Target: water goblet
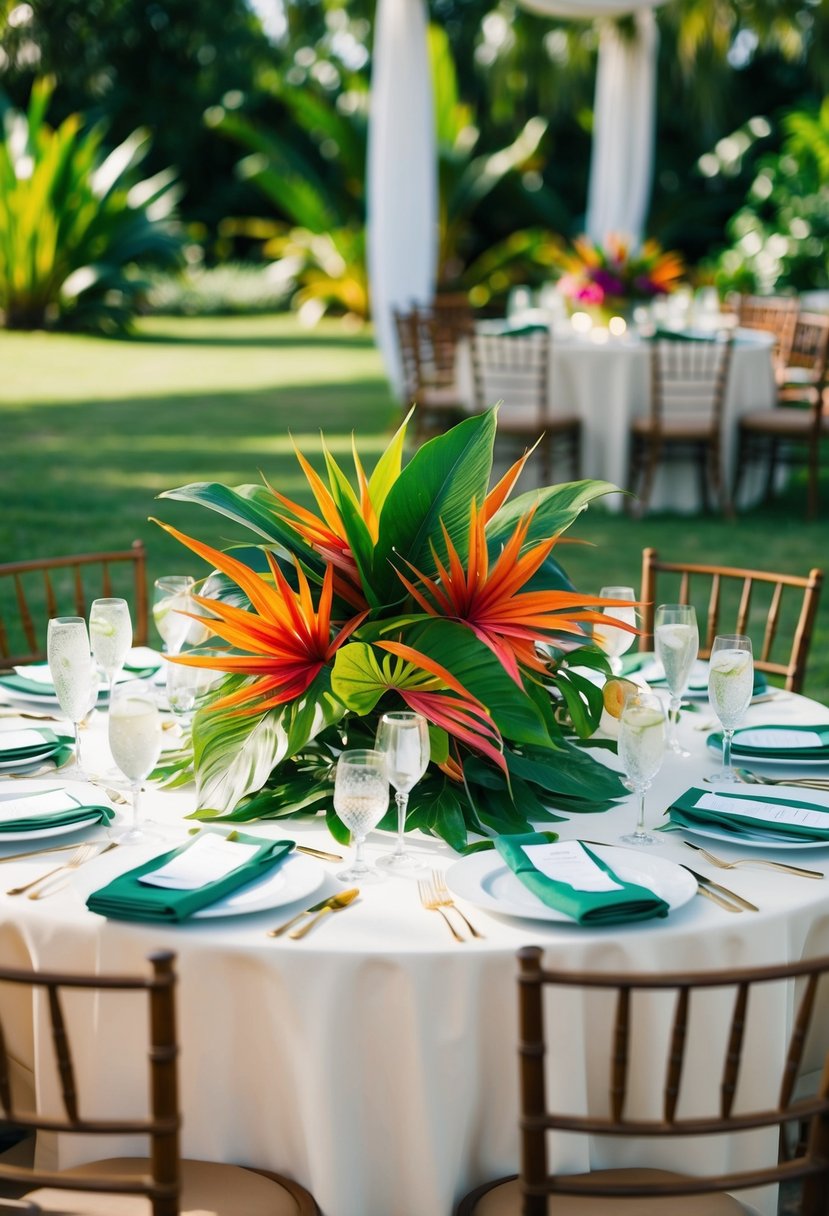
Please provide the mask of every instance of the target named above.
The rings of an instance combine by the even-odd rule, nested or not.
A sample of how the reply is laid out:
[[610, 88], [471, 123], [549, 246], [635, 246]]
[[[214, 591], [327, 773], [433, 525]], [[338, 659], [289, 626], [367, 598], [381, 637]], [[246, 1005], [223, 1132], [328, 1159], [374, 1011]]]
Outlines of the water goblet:
[[155, 767], [160, 753], [162, 725], [155, 696], [149, 684], [142, 681], [129, 681], [115, 687], [109, 710], [109, 743], [116, 765], [130, 783], [132, 799], [132, 819], [130, 828], [118, 838], [121, 844], [141, 843], [148, 835], [140, 820], [140, 804], [141, 784]]
[[120, 598], [100, 598], [93, 601], [90, 612], [89, 631], [92, 654], [108, 685], [108, 692], [111, 700], [115, 680], [120, 673], [132, 643], [132, 624], [127, 600]]
[[631, 694], [626, 701], [621, 714], [618, 747], [618, 752], [625, 772], [638, 801], [638, 812], [635, 830], [620, 837], [621, 842], [638, 846], [657, 844], [657, 839], [645, 830], [644, 821], [645, 794], [662, 765], [665, 746], [665, 713], [660, 699], [650, 694], [643, 693], [636, 695]]
[[754, 682], [752, 644], [748, 637], [741, 635], [718, 635], [714, 641], [709, 661], [708, 693], [711, 707], [719, 720], [723, 730], [722, 753], [723, 768], [707, 779], [711, 781], [732, 783], [737, 780], [731, 761], [731, 746], [734, 730], [741, 720], [751, 700]]
[[75, 742], [75, 758], [72, 765], [64, 769], [62, 775], [78, 779], [86, 779], [81, 758], [80, 724], [89, 712], [98, 687], [97, 674], [91, 651], [86, 622], [83, 617], [56, 617], [49, 620], [47, 635], [47, 658], [55, 693], [62, 711], [72, 723]]
[[191, 726], [198, 699], [206, 687], [205, 670], [175, 662], [168, 662], [166, 673], [166, 693], [168, 706], [174, 717], [182, 728], [187, 729]]
[[426, 772], [430, 756], [430, 746], [427, 720], [421, 715], [407, 710], [384, 713], [378, 725], [375, 748], [386, 755], [388, 778], [394, 790], [398, 814], [398, 831], [396, 847], [393, 852], [381, 858], [378, 864], [387, 867], [397, 873], [415, 873], [421, 868], [415, 857], [405, 848], [405, 832], [407, 805], [410, 791]]
[[156, 579], [154, 584], [153, 619], [168, 654], [179, 654], [186, 640], [193, 620], [184, 614], [192, 609], [191, 595], [196, 581], [190, 576], [171, 575]]
[[[614, 675], [619, 675], [622, 670], [621, 655], [627, 652], [633, 644], [636, 635], [631, 632], [609, 625], [596, 627], [595, 639], [602, 650], [608, 655], [611, 669]], [[625, 586], [604, 586], [599, 593], [602, 598], [635, 602], [636, 596], [634, 588]], [[635, 608], [608, 607], [603, 610], [605, 615], [616, 619], [632, 626], [636, 624]]]
[[339, 818], [354, 836], [355, 854], [351, 865], [336, 875], [342, 881], [377, 881], [383, 876], [366, 861], [363, 853], [366, 836], [380, 821], [388, 808], [389, 788], [385, 754], [375, 750], [347, 750], [340, 755], [336, 770], [334, 796], [334, 808]]
[[680, 745], [677, 732], [682, 695], [685, 691], [693, 664], [697, 657], [699, 641], [695, 609], [692, 605], [673, 604], [659, 606], [655, 614], [654, 637], [655, 652], [664, 669], [666, 682], [670, 692], [667, 745], [676, 755], [687, 757], [691, 754]]

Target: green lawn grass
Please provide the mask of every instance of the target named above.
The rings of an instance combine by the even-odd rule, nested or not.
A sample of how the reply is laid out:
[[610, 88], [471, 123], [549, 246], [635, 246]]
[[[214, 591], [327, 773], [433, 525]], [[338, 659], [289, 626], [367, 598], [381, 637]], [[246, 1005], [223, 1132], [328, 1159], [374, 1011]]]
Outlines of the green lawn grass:
[[[334, 451], [347, 457], [352, 429], [369, 464], [380, 451], [399, 415], [369, 333], [352, 335], [330, 321], [307, 333], [288, 315], [249, 318], [143, 319], [130, 340], [105, 340], [73, 335], [0, 333], [0, 560], [127, 547], [138, 536], [148, 545], [151, 579], [164, 572], [204, 574], [204, 566], [148, 520], [153, 514], [218, 546], [241, 538], [229, 521], [187, 505], [154, 499], [161, 490], [195, 481], [254, 482], [262, 472], [279, 490], [307, 501], [306, 484], [292, 453], [289, 431], [303, 451], [318, 454], [320, 429]], [[562, 560], [577, 585], [591, 592], [614, 582], [638, 586], [642, 547], [653, 544], [666, 559], [710, 561], [801, 573], [829, 562], [829, 485], [819, 521], [805, 522], [803, 480], [796, 477], [785, 496], [730, 523], [716, 517], [652, 516], [637, 522], [592, 507], [571, 532], [591, 545], [563, 548]], [[826, 592], [815, 635], [806, 692], [829, 703], [829, 596]]]

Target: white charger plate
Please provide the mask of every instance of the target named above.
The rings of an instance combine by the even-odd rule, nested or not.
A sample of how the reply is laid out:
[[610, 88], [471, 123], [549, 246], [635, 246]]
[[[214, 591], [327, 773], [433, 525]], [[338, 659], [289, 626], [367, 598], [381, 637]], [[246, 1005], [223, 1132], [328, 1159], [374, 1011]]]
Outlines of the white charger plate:
[[[781, 767], [785, 769], [796, 769], [805, 766], [811, 770], [817, 768], [824, 769], [829, 777], [829, 760], [825, 757], [810, 757], [793, 753], [791, 757], [771, 756], [758, 755], [754, 754], [749, 755], [739, 750], [738, 746], [732, 745], [732, 764], [736, 766], [751, 769], [756, 765]], [[722, 753], [722, 745], [720, 740], [715, 739], [713, 735], [707, 736], [706, 743], [709, 749], [721, 757]]]
[[[20, 831], [0, 831], [0, 845], [23, 841], [44, 839], [70, 834], [101, 823], [96, 814], [71, 824], [64, 824]], [[58, 788], [54, 780], [40, 780], [13, 782], [14, 789], [0, 793], [0, 801], [13, 801]], [[87, 783], [73, 783], [72, 796], [79, 800], [79, 805], [86, 803], [97, 805], [112, 805], [100, 788]]]
[[[545, 905], [516, 877], [497, 852], [481, 852], [463, 858], [453, 864], [446, 872], [445, 881], [454, 894], [483, 909], [505, 915], [569, 925], [581, 928], [575, 920], [558, 910]], [[670, 911], [675, 911], [691, 900], [697, 891], [697, 882], [687, 870], [675, 863], [639, 850], [613, 846], [589, 846], [590, 850], [607, 863], [620, 879], [647, 887], [668, 904]]]
[[812, 850], [829, 848], [829, 841], [824, 840], [795, 841], [783, 839], [771, 834], [750, 836], [733, 834], [713, 827], [687, 827], [682, 825], [681, 832], [729, 844], [739, 848], [746, 848], [770, 850]]
[[196, 912], [191, 919], [206, 919], [241, 915], [270, 910], [306, 898], [319, 889], [327, 874], [318, 861], [304, 855], [294, 854], [266, 875], [229, 895], [217, 902]]

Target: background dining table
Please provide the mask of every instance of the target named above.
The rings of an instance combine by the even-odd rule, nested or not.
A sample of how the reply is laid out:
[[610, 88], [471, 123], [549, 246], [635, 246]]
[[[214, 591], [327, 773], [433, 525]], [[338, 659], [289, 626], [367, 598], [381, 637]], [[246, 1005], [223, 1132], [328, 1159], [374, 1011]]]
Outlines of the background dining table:
[[[80, 868], [66, 887], [39, 901], [0, 894], [0, 963], [103, 973], [141, 971], [148, 951], [164, 946], [177, 952], [184, 1155], [268, 1167], [295, 1177], [311, 1189], [327, 1216], [449, 1216], [454, 1201], [474, 1184], [518, 1168], [516, 950], [527, 944], [541, 944], [551, 965], [590, 970], [692, 970], [783, 962], [829, 952], [829, 882], [747, 867], [721, 874], [685, 846], [682, 835], [665, 834], [650, 854], [704, 871], [755, 903], [760, 911], [733, 914], [696, 895], [663, 920], [598, 928], [497, 914], [462, 899], [462, 908], [484, 937], [458, 944], [439, 914], [422, 908], [413, 879], [393, 878], [364, 888], [348, 910], [330, 917], [300, 941], [266, 933], [304, 906], [340, 889], [336, 863], [319, 862], [319, 886], [300, 902], [233, 917], [193, 920], [179, 927], [108, 921], [85, 908], [86, 896], [113, 877], [187, 838], [197, 797], [192, 787], [147, 790], [146, 811], [156, 837], [140, 845], [122, 846]], [[146, 1099], [145, 1024], [126, 998], [103, 994], [76, 1021], [73, 1033], [83, 1109], [109, 1115]], [[599, 1055], [591, 1049], [592, 1023], [580, 1005], [552, 1010], [549, 1063], [565, 1092], [580, 1104], [605, 1101]], [[687, 760], [668, 755], [648, 797], [648, 826], [665, 825], [664, 811], [674, 797], [715, 770], [720, 757], [706, 745], [710, 714], [704, 706], [682, 716], [681, 737], [692, 754]], [[738, 1099], [761, 1096], [782, 1054], [791, 1008], [784, 994], [762, 1012], [752, 1034]], [[45, 1010], [16, 1008], [7, 1032], [23, 1076], [37, 1063], [37, 1085], [46, 1102], [57, 1102]], [[651, 1146], [647, 1162], [683, 1168], [732, 1166], [773, 1146], [755, 1132], [746, 1140]], [[634, 1092], [647, 1102], [666, 1046], [668, 1011], [645, 1008], [635, 1016]], [[631, 797], [605, 813], [571, 817], [555, 826], [562, 837], [614, 842], [634, 821]], [[635, 1160], [639, 1146], [568, 1140], [552, 1144], [555, 1160], [569, 1170]], [[829, 710], [803, 697], [782, 693], [748, 710], [747, 723], [827, 723]], [[58, 1144], [40, 1143], [40, 1156], [66, 1166], [94, 1156], [145, 1151], [140, 1141], [95, 1142], [65, 1137]], [[344, 853], [317, 819], [249, 824], [248, 831]], [[723, 1044], [713, 1024], [691, 1047], [687, 1100], [694, 1105], [703, 1079], [720, 1066]], [[92, 772], [110, 767], [103, 712], [98, 711], [87, 733], [87, 763]], [[755, 854], [829, 871], [829, 846]], [[459, 859], [445, 844], [424, 838], [415, 844], [427, 867], [448, 871]], [[2, 865], [3, 891], [49, 868], [38, 858]], [[750, 1196], [761, 1216], [775, 1213], [775, 1195], [767, 1190]], [[377, 832], [369, 839], [372, 858], [392, 847], [392, 837]], [[28, 784], [0, 777], [0, 798], [16, 796]], [[713, 843], [716, 852], [730, 858], [747, 852], [727, 843]], [[96, 828], [69, 839], [102, 836]], [[806, 1065], [815, 1068], [824, 1042]], [[4, 857], [22, 846], [0, 845]], [[60, 775], [41, 781], [54, 789]]]
[[[578, 333], [565, 321], [551, 326], [552, 357], [549, 365], [547, 398], [552, 414], [576, 415], [582, 422], [581, 477], [605, 480], [624, 489], [628, 486], [630, 429], [635, 418], [648, 415], [651, 393], [649, 343], [632, 330], [616, 338], [605, 329]], [[774, 336], [759, 330], [738, 329], [735, 338], [722, 416], [722, 469], [727, 487], [734, 483], [737, 429], [741, 414], [773, 408], [777, 399], [772, 358]], [[698, 473], [691, 462], [679, 461], [658, 468], [649, 509], [690, 513], [701, 510]], [[476, 409], [470, 343], [463, 339], [458, 346], [456, 369], [458, 396], [469, 410]], [[738, 507], [745, 507], [759, 500], [765, 485], [765, 470], [753, 463], [742, 478]], [[510, 404], [508, 376], [500, 375], [487, 399], [487, 405], [503, 398], [502, 411], [516, 413]], [[623, 509], [623, 495], [609, 495], [602, 502], [611, 511]], [[490, 332], [506, 332], [503, 324], [483, 322]]]

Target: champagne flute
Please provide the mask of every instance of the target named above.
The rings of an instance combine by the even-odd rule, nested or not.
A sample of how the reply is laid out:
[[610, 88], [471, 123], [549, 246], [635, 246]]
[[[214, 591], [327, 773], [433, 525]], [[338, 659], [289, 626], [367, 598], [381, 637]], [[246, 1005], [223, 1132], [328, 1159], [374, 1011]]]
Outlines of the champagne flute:
[[186, 640], [192, 623], [191, 617], [182, 614], [192, 609], [191, 596], [196, 581], [190, 576], [171, 575], [156, 579], [154, 584], [153, 619], [168, 654], [179, 654]]
[[353, 880], [376, 881], [382, 877], [378, 871], [366, 862], [363, 851], [366, 836], [380, 821], [388, 808], [389, 788], [385, 754], [375, 750], [347, 750], [340, 755], [336, 770], [334, 796], [334, 808], [338, 816], [354, 837], [355, 855], [351, 865], [336, 876], [342, 881], [349, 882]]
[[388, 867], [397, 873], [417, 871], [420, 867], [416, 859], [405, 847], [405, 832], [407, 805], [410, 791], [426, 772], [430, 756], [430, 746], [427, 720], [422, 715], [412, 712], [401, 711], [385, 713], [378, 724], [375, 747], [386, 756], [389, 781], [394, 789], [398, 815], [398, 837], [394, 851], [380, 859], [379, 865]]
[[638, 799], [638, 813], [635, 831], [620, 837], [621, 841], [634, 845], [651, 845], [659, 842], [645, 830], [644, 821], [645, 793], [661, 767], [664, 753], [666, 728], [664, 708], [659, 698], [651, 694], [642, 693], [629, 696], [624, 705], [621, 716], [618, 746], [618, 752], [631, 786]]
[[[609, 656], [611, 671], [618, 676], [622, 670], [621, 655], [629, 650], [635, 639], [635, 633], [609, 626], [595, 626], [595, 638], [599, 646]], [[601, 589], [599, 594], [603, 598], [635, 602], [636, 596], [634, 588], [625, 586], [606, 586]], [[603, 610], [605, 615], [616, 619], [632, 626], [636, 624], [635, 608], [608, 607]]]
[[93, 704], [97, 686], [97, 675], [91, 652], [86, 622], [83, 617], [56, 617], [49, 620], [47, 635], [47, 658], [55, 693], [62, 711], [73, 724], [75, 743], [75, 760], [71, 766], [63, 770], [63, 775], [79, 779], [86, 779], [81, 759], [80, 725]]
[[123, 683], [115, 687], [109, 710], [109, 744], [116, 764], [130, 783], [132, 796], [132, 820], [130, 829], [119, 837], [120, 843], [129, 844], [143, 841], [148, 836], [139, 820], [141, 784], [157, 764], [161, 746], [161, 721], [155, 696], [146, 682], [136, 680]]
[[132, 642], [132, 624], [127, 600], [120, 598], [100, 598], [93, 601], [90, 612], [89, 631], [92, 654], [107, 683], [110, 701], [112, 697], [115, 680], [121, 671]]
[[731, 747], [734, 730], [742, 718], [751, 700], [754, 680], [752, 646], [750, 639], [742, 635], [719, 635], [715, 638], [710, 657], [708, 689], [710, 706], [720, 721], [723, 731], [722, 755], [724, 767], [707, 779], [711, 781], [734, 782], [736, 778], [731, 761]]
[[685, 691], [693, 664], [697, 657], [699, 641], [696, 614], [693, 605], [659, 605], [655, 615], [654, 640], [655, 652], [664, 669], [666, 682], [671, 694], [668, 721], [667, 747], [677, 755], [687, 757], [691, 754], [680, 745], [678, 737], [678, 724], [682, 695]]

